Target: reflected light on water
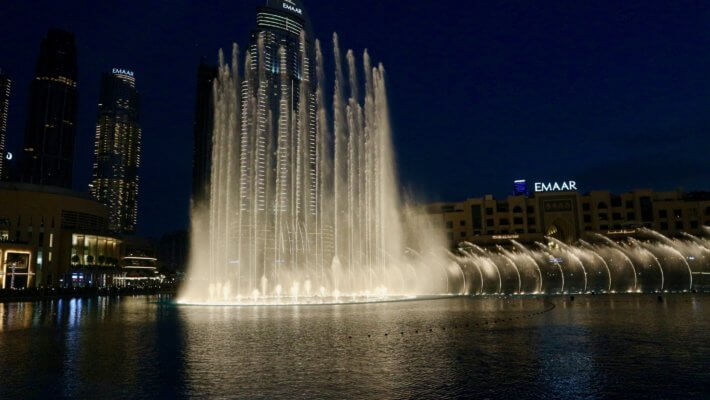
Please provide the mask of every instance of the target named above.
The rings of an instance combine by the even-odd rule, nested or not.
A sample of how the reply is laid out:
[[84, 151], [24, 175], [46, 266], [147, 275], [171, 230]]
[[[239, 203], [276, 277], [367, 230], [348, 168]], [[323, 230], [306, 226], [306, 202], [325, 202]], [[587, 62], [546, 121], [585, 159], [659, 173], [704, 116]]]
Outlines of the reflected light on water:
[[263, 397], [267, 398], [362, 397], [389, 398], [456, 397], [529, 398], [609, 397], [613, 393], [634, 393], [637, 398], [699, 396], [697, 382], [703, 381], [705, 358], [702, 350], [710, 331], [710, 323], [703, 313], [710, 304], [709, 295], [667, 295], [660, 303], [655, 295], [624, 295], [539, 298], [527, 297], [448, 298], [435, 300], [351, 305], [267, 307], [176, 307], [159, 303], [159, 298], [108, 298], [1, 305], [0, 364], [0, 397], [84, 397], [101, 393], [103, 398]]

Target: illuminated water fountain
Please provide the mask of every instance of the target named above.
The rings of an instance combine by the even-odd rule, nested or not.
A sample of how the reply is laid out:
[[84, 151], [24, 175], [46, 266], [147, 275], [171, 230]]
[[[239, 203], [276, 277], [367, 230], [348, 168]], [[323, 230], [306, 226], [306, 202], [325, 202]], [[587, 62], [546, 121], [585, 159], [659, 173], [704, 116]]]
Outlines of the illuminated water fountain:
[[[335, 60], [334, 90], [326, 89], [321, 44], [316, 41], [312, 57], [306, 35], [302, 33], [299, 53], [280, 47], [274, 60], [262, 34], [244, 57], [243, 77], [238, 66], [242, 64], [235, 44], [230, 65], [220, 56], [219, 75], [214, 84], [215, 115], [210, 198], [209, 204], [196, 205], [193, 211], [192, 248], [189, 280], [178, 302], [198, 304], [281, 304], [373, 301], [409, 298], [413, 296], [458, 293], [463, 272], [441, 251], [426, 250], [442, 243], [420, 240], [425, 246], [414, 249], [404, 247], [405, 236], [428, 236], [426, 231], [405, 225], [394, 167], [384, 70], [382, 65], [373, 67], [366, 50], [362, 57], [362, 74], [352, 51], [346, 53], [344, 67], [336, 35], [333, 40]], [[326, 106], [326, 93], [333, 93], [331, 113]], [[288, 54], [299, 54], [295, 64]]]
[[601, 235], [594, 235], [592, 242], [581, 240], [574, 246], [565, 244], [553, 238], [548, 238], [547, 243], [538, 243], [532, 248], [524, 246], [514, 240], [509, 247], [499, 246], [495, 249], [484, 249], [468, 242], [460, 243], [454, 258], [464, 269], [467, 285], [463, 292], [470, 294], [532, 294], [685, 292], [693, 290], [693, 277], [710, 273], [710, 242], [706, 239], [686, 234], [680, 239], [671, 239], [651, 230], [643, 229], [638, 232], [644, 239], [629, 238], [619, 243]]
[[[322, 48], [317, 40], [312, 48], [302, 32], [299, 49], [269, 48], [262, 33], [241, 60], [235, 44], [229, 65], [220, 52], [219, 74], [214, 84], [214, 129], [210, 195], [208, 203], [193, 206], [191, 266], [188, 279], [178, 303], [230, 305], [298, 304], [387, 301], [427, 296], [471, 294], [533, 294], [691, 291], [695, 274], [708, 273], [710, 245], [706, 239], [688, 236], [679, 241], [645, 230], [645, 238], [617, 243], [601, 235], [572, 246], [553, 239], [527, 246], [514, 242], [487, 250], [464, 242], [454, 254], [447, 251], [443, 233], [424, 218], [412, 217], [400, 196], [395, 173], [384, 67], [372, 65], [366, 50], [361, 58], [361, 71], [351, 50], [342, 58], [337, 38], [334, 34], [334, 89], [326, 88]], [[332, 93], [332, 107], [326, 106], [327, 93]]]

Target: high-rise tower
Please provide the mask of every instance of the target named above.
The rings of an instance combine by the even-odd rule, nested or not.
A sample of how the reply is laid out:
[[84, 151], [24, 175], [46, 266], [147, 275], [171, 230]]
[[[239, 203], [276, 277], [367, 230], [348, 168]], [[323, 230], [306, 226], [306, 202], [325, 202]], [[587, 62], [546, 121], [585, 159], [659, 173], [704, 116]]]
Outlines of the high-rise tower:
[[[257, 27], [252, 31], [249, 51], [252, 58], [251, 63], [254, 72], [258, 72], [259, 60], [259, 39], [263, 39], [263, 58], [265, 78], [273, 83], [278, 84], [282, 78], [280, 73], [282, 57], [278, 52], [282, 47], [285, 51], [284, 58], [286, 62], [286, 75], [291, 83], [293, 90], [291, 106], [296, 111], [300, 95], [301, 82], [307, 82], [308, 96], [314, 96], [315, 88], [315, 72], [312, 64], [315, 59], [315, 54], [311, 24], [306, 12], [299, 0], [267, 0], [266, 5], [257, 9]], [[267, 91], [274, 116], [279, 115], [279, 101], [282, 95], [278, 87], [272, 84]], [[258, 84], [258, 79], [253, 79], [252, 84]], [[304, 44], [300, 38], [303, 32]], [[305, 65], [301, 65], [305, 57]], [[258, 74], [253, 77], [258, 78]]]
[[131, 234], [135, 232], [137, 217], [140, 153], [141, 131], [139, 123], [139, 95], [136, 89], [134, 74], [129, 70], [114, 68], [111, 73], [102, 74], [94, 153], [93, 178], [90, 191], [95, 198], [110, 208], [109, 224], [111, 230], [120, 233]]
[[[304, 220], [315, 216], [317, 207], [316, 156], [316, 105], [315, 48], [310, 20], [300, 0], [267, 0], [265, 6], [257, 8], [257, 27], [252, 31], [242, 95], [243, 104], [249, 98], [254, 100], [258, 118], [254, 120], [242, 119], [243, 126], [255, 133], [256, 163], [254, 172], [257, 177], [251, 189], [257, 194], [251, 198], [258, 204], [249, 204], [252, 200], [246, 198], [244, 203], [258, 211], [267, 209], [275, 196], [282, 195], [278, 208], [291, 215], [301, 215]], [[280, 137], [280, 132], [291, 129], [283, 124], [293, 124], [296, 133], [291, 137]], [[284, 189], [278, 194], [278, 189], [263, 182], [278, 180]], [[293, 164], [289, 171], [278, 171], [278, 165]], [[290, 154], [280, 153], [273, 150], [287, 147], [292, 149]], [[289, 146], [283, 146], [285, 141], [292, 141]]]
[[11, 90], [11, 81], [9, 77], [3, 74], [0, 69], [0, 181], [5, 180], [8, 175], [7, 167], [5, 165], [7, 154], [6, 156], [7, 142], [7, 126], [8, 120], [9, 102]]
[[213, 83], [217, 75], [217, 67], [206, 63], [205, 59], [203, 58], [198, 68], [196, 95], [194, 127], [193, 168], [193, 179], [192, 198], [195, 203], [199, 203], [209, 198], [209, 189], [212, 160], [212, 135], [214, 120]]
[[[233, 46], [230, 65], [220, 51], [218, 75], [214, 82], [214, 120], [210, 196], [208, 205], [193, 214], [192, 251], [193, 270], [199, 276], [187, 290], [189, 296], [208, 296], [211, 300], [240, 301], [246, 297], [254, 301], [285, 296], [297, 302], [300, 296], [338, 299], [343, 293], [380, 296], [408, 287], [403, 276], [411, 274], [398, 268], [411, 265], [403, 260], [401, 211], [394, 169], [383, 66], [373, 67], [367, 52], [363, 53], [361, 75], [353, 51], [346, 52], [344, 65], [337, 36], [333, 37], [335, 64], [334, 90], [326, 88], [322, 47], [314, 38], [300, 0], [269, 0], [257, 12], [257, 22], [242, 64], [237, 45]], [[332, 131], [325, 99], [331, 93], [333, 97]]]
[[[193, 229], [193, 239], [222, 232], [226, 235], [213, 244], [228, 254], [213, 253], [211, 257], [226, 257], [232, 262], [250, 266], [253, 276], [264, 276], [266, 264], [272, 271], [275, 265], [297, 265], [327, 259], [323, 237], [324, 213], [318, 213], [323, 191], [320, 186], [324, 181], [318, 170], [318, 161], [323, 152], [318, 146], [316, 127], [316, 50], [307, 16], [299, 0], [268, 0], [265, 5], [257, 8], [257, 23], [244, 56], [244, 69], [241, 68], [237, 48], [233, 48], [231, 69], [226, 67], [222, 55], [214, 92], [214, 126], [209, 201], [209, 221], [204, 221], [204, 228]], [[233, 246], [219, 247], [222, 241], [233, 242]]]
[[29, 183], [58, 186], [71, 188], [72, 184], [78, 101], [77, 84], [77, 54], [72, 33], [51, 29], [42, 42], [36, 68], [36, 76], [31, 85], [27, 125], [25, 135], [22, 174], [22, 179]]

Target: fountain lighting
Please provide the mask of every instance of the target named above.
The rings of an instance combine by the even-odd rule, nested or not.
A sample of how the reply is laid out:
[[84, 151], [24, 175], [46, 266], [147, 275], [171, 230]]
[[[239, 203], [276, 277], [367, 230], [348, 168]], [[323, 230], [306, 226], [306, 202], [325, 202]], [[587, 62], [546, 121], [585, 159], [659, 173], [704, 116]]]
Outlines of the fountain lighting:
[[373, 64], [366, 49], [359, 57], [351, 50], [341, 52], [338, 36], [333, 34], [333, 87], [327, 87], [322, 45], [303, 29], [298, 36], [296, 26], [309, 26], [298, 12], [283, 29], [256, 31], [243, 57], [234, 44], [229, 63], [221, 50], [213, 92], [214, 121], [209, 199], [193, 204], [189, 277], [177, 300], [179, 304], [236, 305], [330, 304], [372, 302], [470, 294], [523, 294], [644, 292], [692, 290], [694, 273], [707, 272], [710, 254], [708, 240], [690, 236], [672, 240], [655, 232], [640, 230], [649, 240], [617, 243], [606, 237], [572, 246], [550, 237], [529, 247], [517, 243], [518, 235], [507, 236], [510, 246], [487, 249], [465, 242], [453, 253], [448, 251], [444, 234], [430, 219], [412, 211], [400, 195], [392, 144], [384, 66]]
[[359, 58], [349, 49], [343, 58], [337, 35], [333, 35], [334, 87], [326, 87], [321, 44], [302, 32], [296, 46], [280, 45], [261, 31], [242, 58], [235, 44], [228, 64], [220, 51], [218, 73], [214, 83], [214, 122], [210, 201], [192, 205], [192, 251], [188, 280], [177, 301], [182, 304], [298, 304], [356, 302], [409, 299], [413, 296], [464, 293], [465, 273], [446, 253], [442, 233], [406, 216], [406, 207], [399, 194], [394, 165], [384, 66], [373, 65], [367, 50]]
[[[688, 292], [693, 289], [693, 275], [710, 274], [710, 247], [707, 239], [685, 234], [679, 238], [670, 238], [652, 230], [644, 229], [639, 232], [647, 238], [642, 239], [630, 238], [617, 242], [601, 235], [596, 235], [594, 244], [581, 239], [577, 245], [569, 245], [548, 237], [547, 244], [537, 243], [536, 247], [527, 247], [512, 239], [509, 249], [499, 245], [494, 249], [485, 250], [470, 243], [461, 243], [453, 256], [464, 272], [466, 280], [481, 283], [468, 289], [465, 293], [474, 295], [495, 294], [542, 294], [627, 293], [632, 294], [647, 293]], [[520, 281], [511, 278], [511, 270], [504, 266], [512, 262], [514, 266], [512, 270]], [[520, 288], [531, 288], [521, 292]]]

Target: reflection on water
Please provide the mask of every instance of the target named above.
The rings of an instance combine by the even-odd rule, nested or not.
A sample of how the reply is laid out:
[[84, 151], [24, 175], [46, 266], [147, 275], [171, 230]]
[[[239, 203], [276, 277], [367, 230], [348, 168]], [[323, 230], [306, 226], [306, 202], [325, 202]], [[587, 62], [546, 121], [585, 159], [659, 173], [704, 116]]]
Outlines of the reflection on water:
[[60, 300], [37, 303], [0, 304], [0, 397], [100, 397], [104, 398], [273, 397], [303, 398], [328, 397], [412, 398], [453, 396], [540, 398], [608, 397], [621, 393], [627, 398], [701, 397], [709, 391], [710, 324], [707, 315], [710, 297], [701, 295], [669, 296], [660, 302], [655, 296], [628, 295], [567, 298], [461, 298], [401, 303], [319, 307], [235, 308], [174, 307], [156, 304], [151, 297]]

